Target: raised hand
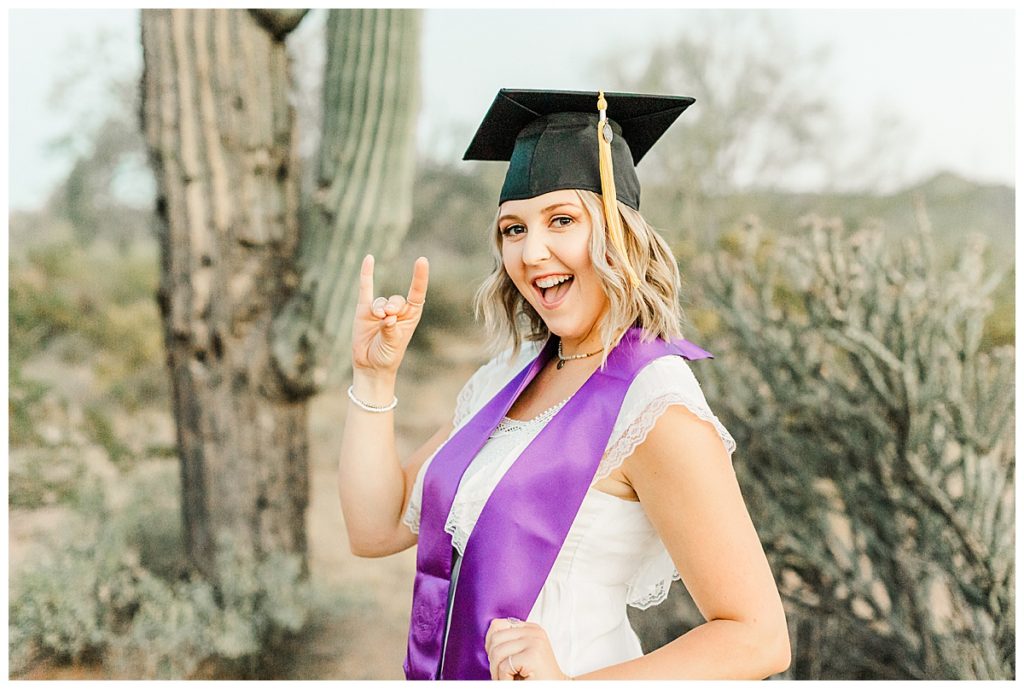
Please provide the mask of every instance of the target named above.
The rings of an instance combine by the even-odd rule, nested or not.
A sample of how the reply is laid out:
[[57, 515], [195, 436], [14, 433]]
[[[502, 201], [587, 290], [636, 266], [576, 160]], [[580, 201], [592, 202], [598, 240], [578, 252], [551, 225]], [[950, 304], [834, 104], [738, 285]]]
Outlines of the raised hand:
[[374, 257], [368, 254], [364, 259], [360, 270], [358, 302], [354, 318], [353, 335], [353, 368], [374, 375], [396, 375], [406, 350], [423, 312], [429, 276], [429, 261], [424, 257], [418, 258], [414, 264], [413, 274], [407, 297], [393, 295], [389, 298], [373, 296], [373, 279]]

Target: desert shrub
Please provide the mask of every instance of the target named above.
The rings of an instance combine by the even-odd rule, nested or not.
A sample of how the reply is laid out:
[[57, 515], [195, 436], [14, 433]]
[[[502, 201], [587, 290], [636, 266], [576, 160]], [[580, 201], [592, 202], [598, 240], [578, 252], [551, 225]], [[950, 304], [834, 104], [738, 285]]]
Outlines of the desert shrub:
[[12, 351], [9, 367], [9, 444], [14, 447], [38, 443], [41, 439], [35, 427], [35, 421], [38, 416], [41, 401], [49, 389], [48, 385], [24, 376], [19, 362], [15, 359]]
[[985, 243], [981, 235], [968, 235], [954, 266], [940, 265], [924, 213], [900, 243], [884, 243], [880, 226], [849, 232], [838, 222], [810, 217], [797, 234], [771, 236], [755, 221], [703, 264], [699, 281], [720, 325], [711, 348], [718, 361], [702, 369], [706, 393], [737, 441], [736, 471], [791, 612], [794, 658], [791, 670], [799, 678], [1006, 679], [1014, 676], [1013, 350], [1010, 346], [983, 350], [983, 330], [993, 306], [991, 295], [1006, 276], [985, 263]]
[[266, 645], [304, 626], [313, 598], [298, 555], [271, 553], [258, 559], [232, 543], [229, 534], [222, 535], [217, 564], [217, 584], [202, 579], [186, 567], [180, 549], [180, 522], [176, 507], [175, 462], [168, 462], [160, 471], [132, 472], [114, 495], [99, 482], [88, 477], [75, 505], [77, 518], [55, 536], [11, 580], [9, 639], [11, 670], [17, 674], [42, 655], [66, 662], [98, 657], [113, 677], [185, 679], [207, 658], [254, 659]]
[[82, 253], [71, 243], [55, 243], [30, 251], [24, 263], [15, 262], [10, 266], [9, 283], [9, 342], [12, 361], [21, 361], [47, 344], [58, 335], [73, 330], [79, 319], [79, 311], [70, 294], [60, 286], [62, 281], [75, 277], [79, 268], [74, 259]]
[[[129, 410], [168, 398], [161, 327], [155, 297], [158, 275], [158, 264], [153, 243], [140, 242], [122, 254], [101, 242], [85, 248], [67, 241], [40, 245], [28, 250], [24, 259], [11, 263], [9, 289], [11, 361], [15, 366], [58, 342], [57, 351], [62, 361], [73, 364], [89, 363], [102, 387], [98, 391], [114, 403]], [[24, 381], [15, 381], [19, 389], [29, 385]]]
[[[120, 535], [117, 529], [102, 529], [97, 522], [90, 520], [76, 520], [47, 548], [37, 548], [22, 570], [12, 574], [10, 592], [10, 651], [12, 672], [32, 660], [37, 651], [41, 650], [61, 661], [76, 661], [103, 648], [108, 637], [100, 598], [100, 582], [111, 581], [125, 550], [119, 539]], [[98, 503], [96, 493], [101, 490], [95, 481], [89, 481], [81, 496], [83, 505]]]
[[241, 550], [223, 542], [217, 565], [218, 586], [202, 580], [167, 583], [140, 568], [125, 589], [134, 612], [124, 631], [111, 637], [106, 660], [114, 676], [169, 679], [186, 678], [196, 670], [202, 661], [214, 657], [231, 660], [253, 660], [268, 645], [287, 632], [297, 632], [305, 623], [311, 599], [308, 587], [300, 578], [301, 564], [298, 556], [275, 553], [259, 560], [243, 555]]
[[105, 449], [112, 462], [116, 464], [123, 464], [127, 458], [131, 456], [131, 452], [117, 436], [107, 415], [99, 405], [89, 405], [84, 411], [87, 431], [92, 440]]
[[75, 502], [86, 478], [86, 468], [79, 459], [76, 448], [33, 448], [11, 448], [9, 452], [8, 492], [9, 496], [9, 506], [24, 509], [30, 509], [48, 505]]

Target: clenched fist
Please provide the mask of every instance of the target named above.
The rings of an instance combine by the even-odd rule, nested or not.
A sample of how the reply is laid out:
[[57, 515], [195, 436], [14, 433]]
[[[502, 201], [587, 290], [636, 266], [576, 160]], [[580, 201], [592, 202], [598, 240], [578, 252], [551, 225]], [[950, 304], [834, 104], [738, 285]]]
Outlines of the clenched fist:
[[485, 647], [490, 663], [491, 680], [563, 680], [572, 679], [561, 670], [557, 661], [545, 630], [538, 624], [511, 618], [494, 618], [489, 626], [485, 638]]

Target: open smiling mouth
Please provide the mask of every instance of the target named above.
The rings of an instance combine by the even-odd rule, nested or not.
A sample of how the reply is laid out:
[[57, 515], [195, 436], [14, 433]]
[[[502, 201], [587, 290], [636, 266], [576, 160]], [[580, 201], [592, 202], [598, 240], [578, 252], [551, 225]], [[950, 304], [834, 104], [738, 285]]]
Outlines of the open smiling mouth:
[[568, 293], [575, 278], [571, 277], [555, 285], [543, 288], [535, 284], [533, 286], [540, 298], [542, 304], [545, 308], [550, 309], [557, 308], [562, 302]]

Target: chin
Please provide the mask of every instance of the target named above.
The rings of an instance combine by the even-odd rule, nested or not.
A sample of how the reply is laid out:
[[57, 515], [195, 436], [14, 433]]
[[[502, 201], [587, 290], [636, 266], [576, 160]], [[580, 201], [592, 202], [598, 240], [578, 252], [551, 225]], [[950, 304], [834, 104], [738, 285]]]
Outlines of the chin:
[[581, 327], [575, 327], [571, 325], [557, 324], [549, 324], [545, 322], [549, 333], [553, 334], [562, 339], [567, 338], [581, 338], [588, 332], [589, 328]]

